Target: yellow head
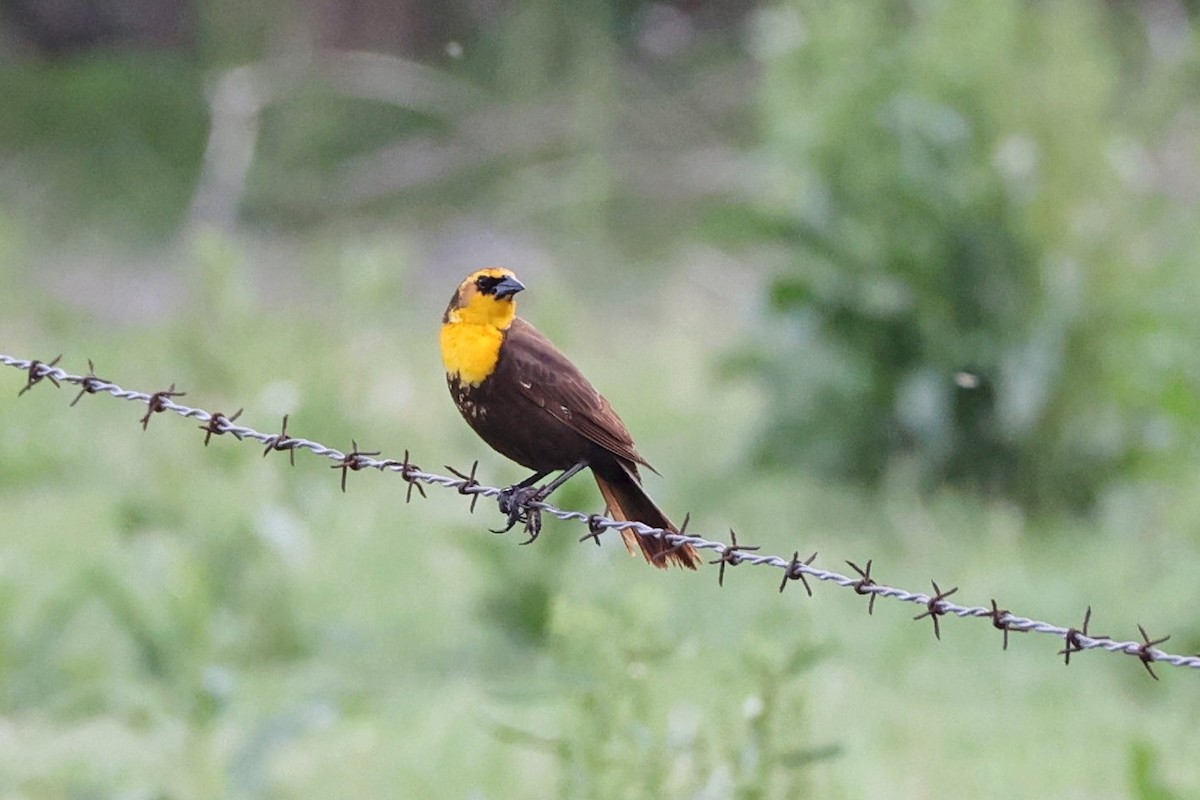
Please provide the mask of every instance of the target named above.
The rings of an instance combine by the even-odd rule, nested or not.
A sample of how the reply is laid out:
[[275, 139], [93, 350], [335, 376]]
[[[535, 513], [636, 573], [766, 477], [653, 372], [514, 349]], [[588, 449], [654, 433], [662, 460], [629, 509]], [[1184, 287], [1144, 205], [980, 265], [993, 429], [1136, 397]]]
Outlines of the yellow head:
[[525, 288], [510, 270], [492, 267], [473, 272], [459, 285], [444, 314], [440, 340], [443, 360], [447, 375], [469, 386], [478, 385], [493, 372], [497, 364], [505, 333], [515, 317], [515, 305], [514, 296]]
[[515, 295], [525, 288], [512, 271], [504, 268], [490, 267], [473, 272], [458, 287], [447, 308], [443, 319], [444, 323], [462, 323], [488, 326], [503, 330], [507, 329], [515, 316]]

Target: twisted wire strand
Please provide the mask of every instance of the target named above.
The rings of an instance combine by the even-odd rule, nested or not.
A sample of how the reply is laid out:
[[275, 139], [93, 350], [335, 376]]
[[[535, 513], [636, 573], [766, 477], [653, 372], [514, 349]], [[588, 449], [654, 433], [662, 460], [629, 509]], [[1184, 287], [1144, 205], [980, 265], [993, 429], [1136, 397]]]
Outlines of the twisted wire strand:
[[[877, 583], [870, 575], [870, 561], [865, 571], [851, 564], [859, 573], [859, 578], [774, 555], [749, 552], [744, 548], [686, 533], [664, 530], [633, 521], [619, 521], [600, 515], [564, 509], [540, 500], [526, 505], [560, 520], [585, 524], [592, 532], [633, 530], [642, 536], [658, 536], [672, 545], [690, 544], [697, 549], [716, 552], [721, 567], [746, 564], [784, 569], [787, 579], [810, 578], [853, 590], [872, 599], [882, 597], [925, 607], [927, 611], [916, 618], [932, 617], [940, 639], [937, 618], [948, 614], [963, 618], [988, 619], [999, 630], [1047, 634], [1063, 640], [1066, 647], [1058, 654], [1067, 656], [1089, 649], [1136, 656], [1155, 679], [1151, 663], [1200, 669], [1200, 655], [1189, 656], [1171, 653], [1156, 647], [1170, 637], [1151, 640], [1142, 629], [1143, 641], [1121, 640], [1088, 635], [1086, 620], [1082, 630], [1019, 616], [996, 607], [967, 606], [945, 599], [954, 589], [932, 595]], [[421, 484], [451, 489], [473, 497], [499, 498], [504, 489], [482, 484], [470, 476], [453, 477], [424, 471], [408, 460], [382, 459], [353, 450], [349, 453], [305, 438], [286, 434], [286, 420], [280, 433], [266, 433], [237, 423], [227, 416], [179, 403], [171, 398], [181, 395], [172, 389], [155, 393], [128, 390], [94, 375], [78, 375], [56, 366], [58, 359], [48, 363], [0, 354], [0, 363], [27, 372], [27, 382], [20, 395], [43, 380], [80, 386], [82, 393], [101, 394], [150, 406], [143, 426], [154, 412], [167, 411], [206, 423], [202, 428], [215, 435], [229, 434], [239, 440], [258, 441], [270, 450], [305, 450], [334, 462], [345, 470], [374, 469], [399, 473], [410, 485]]]

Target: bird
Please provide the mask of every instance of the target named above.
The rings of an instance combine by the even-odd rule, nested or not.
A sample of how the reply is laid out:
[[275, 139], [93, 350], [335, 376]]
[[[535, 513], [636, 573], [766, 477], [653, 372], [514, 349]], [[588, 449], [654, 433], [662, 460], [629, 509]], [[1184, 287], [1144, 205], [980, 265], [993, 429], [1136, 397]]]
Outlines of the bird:
[[[535, 472], [501, 494], [501, 509], [508, 512], [510, 529], [531, 501], [540, 501], [584, 468], [590, 469], [613, 520], [634, 521], [673, 532], [678, 530], [642, 487], [639, 466], [658, 472], [637, 451], [630, 432], [608, 401], [549, 339], [516, 314], [515, 296], [526, 288], [511, 269], [490, 266], [471, 273], [457, 287], [445, 311], [440, 332], [440, 348], [450, 394], [465, 421], [493, 450]], [[670, 564], [695, 570], [701, 559], [691, 544], [676, 544], [626, 528], [621, 535], [631, 555], [639, 550], [650, 564], [664, 569]], [[560, 475], [542, 487], [534, 484], [552, 473], [561, 471]]]

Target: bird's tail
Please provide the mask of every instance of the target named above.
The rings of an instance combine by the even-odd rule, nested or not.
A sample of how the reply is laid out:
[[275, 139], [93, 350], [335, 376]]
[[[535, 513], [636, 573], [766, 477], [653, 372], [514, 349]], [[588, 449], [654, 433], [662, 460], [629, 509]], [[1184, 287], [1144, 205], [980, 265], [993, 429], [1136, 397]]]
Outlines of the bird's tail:
[[[615, 459], [612, 463], [599, 470], [593, 465], [594, 476], [612, 517], [619, 521], [637, 521], [649, 526], [677, 532], [677, 529], [641, 487], [635, 468]], [[663, 570], [672, 563], [695, 570], [700, 561], [698, 553], [691, 545], [675, 546], [658, 537], [639, 535], [635, 530], [622, 530], [622, 537], [630, 554], [636, 554], [638, 548], [650, 564]]]

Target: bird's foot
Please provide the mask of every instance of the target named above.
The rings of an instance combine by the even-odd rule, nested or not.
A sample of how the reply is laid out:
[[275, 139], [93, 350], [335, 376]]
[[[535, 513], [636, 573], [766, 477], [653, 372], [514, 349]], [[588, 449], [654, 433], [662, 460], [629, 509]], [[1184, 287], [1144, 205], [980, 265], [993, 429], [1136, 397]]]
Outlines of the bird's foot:
[[522, 486], [518, 484], [502, 490], [498, 497], [500, 512], [506, 515], [506, 527], [491, 532], [501, 534], [511, 531], [517, 524], [522, 524], [529, 538], [520, 544], [528, 544], [534, 541], [540, 533], [542, 524], [541, 519], [541, 509], [536, 506], [544, 499], [544, 487], [534, 487]]

